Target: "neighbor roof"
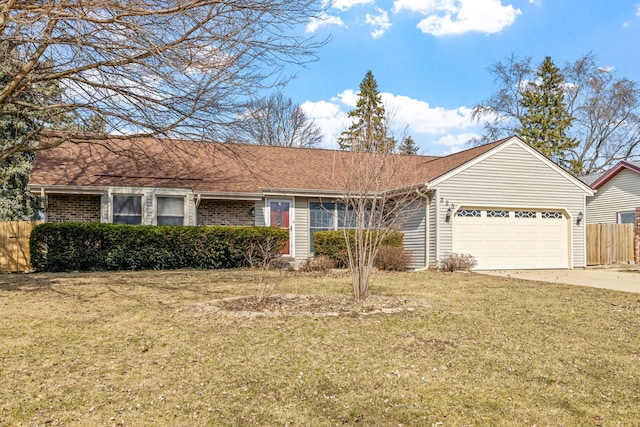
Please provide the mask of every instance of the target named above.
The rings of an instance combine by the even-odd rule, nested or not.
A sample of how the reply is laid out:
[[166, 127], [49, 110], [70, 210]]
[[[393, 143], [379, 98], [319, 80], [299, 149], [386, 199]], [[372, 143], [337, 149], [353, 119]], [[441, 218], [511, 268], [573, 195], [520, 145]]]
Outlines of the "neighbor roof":
[[[348, 172], [350, 152], [324, 149], [313, 149], [222, 143], [203, 143], [191, 141], [137, 138], [131, 139], [100, 141], [66, 142], [57, 147], [37, 153], [29, 184], [33, 188], [62, 189], [66, 187], [80, 188], [118, 186], [135, 187], [187, 188], [199, 193], [262, 193], [267, 189], [330, 192], [338, 191]], [[409, 172], [406, 177], [387, 183], [388, 190], [410, 185], [424, 184], [454, 169], [505, 142], [510, 138], [442, 157], [413, 155], [399, 157], [400, 165]]]
[[621, 161], [616, 165], [603, 174], [593, 181], [590, 185], [592, 188], [597, 190], [599, 188], [615, 176], [622, 170], [628, 170], [636, 173], [640, 173], [640, 163], [634, 162]]

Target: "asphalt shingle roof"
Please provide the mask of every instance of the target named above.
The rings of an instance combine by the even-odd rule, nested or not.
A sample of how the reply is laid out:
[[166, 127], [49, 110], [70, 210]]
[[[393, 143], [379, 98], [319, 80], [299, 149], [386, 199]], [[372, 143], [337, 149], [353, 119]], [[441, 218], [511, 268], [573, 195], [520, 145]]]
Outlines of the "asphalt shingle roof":
[[[260, 193], [266, 189], [280, 189], [308, 191], [341, 191], [340, 185], [348, 171], [350, 151], [214, 143], [140, 138], [123, 140], [80, 142], [66, 142], [58, 147], [37, 153], [30, 181], [31, 186], [60, 187], [129, 186], [138, 187], [191, 188], [194, 192], [211, 193]], [[406, 185], [424, 184], [454, 169], [503, 143], [508, 139], [495, 142], [443, 157], [427, 156], [401, 156], [398, 164], [409, 172], [400, 181], [387, 183], [388, 189], [398, 188]]]

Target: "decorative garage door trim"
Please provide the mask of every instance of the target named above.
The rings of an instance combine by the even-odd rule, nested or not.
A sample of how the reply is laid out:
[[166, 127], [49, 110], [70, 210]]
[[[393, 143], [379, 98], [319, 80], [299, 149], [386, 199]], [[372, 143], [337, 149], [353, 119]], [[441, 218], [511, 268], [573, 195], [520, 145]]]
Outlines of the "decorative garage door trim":
[[453, 253], [468, 253], [474, 256], [478, 262], [477, 269], [525, 269], [570, 268], [571, 240], [571, 219], [566, 210], [557, 208], [522, 208], [462, 206], [452, 215]]

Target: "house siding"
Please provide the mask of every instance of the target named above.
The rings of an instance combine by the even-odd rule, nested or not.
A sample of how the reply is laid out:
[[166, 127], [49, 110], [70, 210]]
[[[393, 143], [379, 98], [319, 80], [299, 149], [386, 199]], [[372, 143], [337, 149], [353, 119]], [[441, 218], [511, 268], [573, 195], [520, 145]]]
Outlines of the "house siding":
[[309, 203], [307, 198], [296, 197], [294, 201], [294, 216], [293, 229], [294, 235], [293, 240], [294, 244], [295, 266], [298, 267], [310, 256], [309, 251], [310, 242], [309, 241]]
[[623, 211], [633, 211], [640, 207], [640, 174], [627, 169], [623, 169], [598, 189], [595, 195], [587, 199], [587, 204], [586, 223], [617, 223], [617, 213]]
[[426, 206], [426, 202], [413, 202], [400, 214], [404, 216], [400, 219], [400, 229], [404, 236], [404, 249], [409, 252], [410, 257], [409, 268], [414, 269], [419, 269], [427, 266], [426, 243]]
[[256, 201], [254, 206], [255, 208], [255, 225], [258, 226], [266, 226], [267, 222], [266, 221], [266, 201], [263, 199], [264, 200]]
[[217, 225], [240, 226], [253, 226], [256, 221], [256, 215], [251, 215], [251, 209], [255, 207], [255, 201], [235, 200], [222, 200], [202, 199], [197, 209], [197, 225], [210, 226]]
[[452, 222], [445, 222], [446, 212], [452, 203], [456, 210], [459, 206], [552, 208], [565, 210], [570, 216], [571, 232], [571, 253], [572, 267], [585, 266], [585, 224], [577, 225], [575, 219], [579, 213], [585, 210], [586, 193], [562, 173], [517, 144], [509, 144], [475, 164], [443, 181], [437, 187], [437, 216], [432, 219], [437, 220], [439, 225], [437, 259], [441, 258], [447, 253], [452, 251]]
[[101, 212], [101, 195], [47, 194], [46, 222], [100, 222]]
[[438, 255], [437, 254], [438, 245], [437, 234], [437, 199], [438, 195], [436, 190], [435, 196], [430, 198], [428, 206], [428, 232], [427, 236], [428, 242], [428, 263], [430, 267], [433, 266], [433, 267], [437, 266]]

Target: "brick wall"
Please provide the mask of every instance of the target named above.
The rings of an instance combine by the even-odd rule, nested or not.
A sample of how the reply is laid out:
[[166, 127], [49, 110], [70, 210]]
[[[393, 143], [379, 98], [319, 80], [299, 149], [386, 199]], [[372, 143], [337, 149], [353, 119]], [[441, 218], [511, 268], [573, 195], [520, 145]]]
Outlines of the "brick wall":
[[101, 204], [101, 195], [77, 195], [55, 194], [47, 195], [48, 204], [46, 212], [46, 216], [47, 222], [100, 222]]
[[251, 209], [255, 207], [255, 201], [215, 200], [202, 199], [197, 210], [197, 225], [219, 225], [242, 226], [251, 226], [255, 225], [255, 216], [250, 213]]

